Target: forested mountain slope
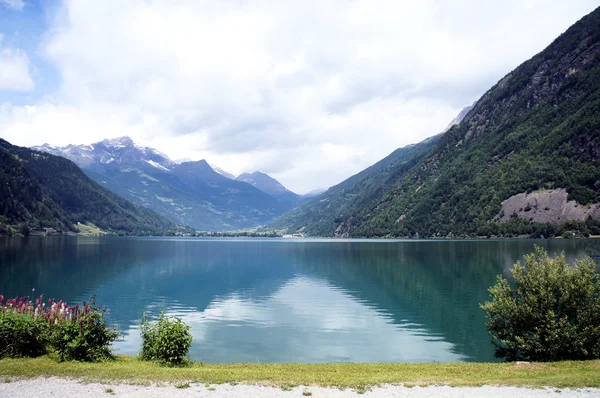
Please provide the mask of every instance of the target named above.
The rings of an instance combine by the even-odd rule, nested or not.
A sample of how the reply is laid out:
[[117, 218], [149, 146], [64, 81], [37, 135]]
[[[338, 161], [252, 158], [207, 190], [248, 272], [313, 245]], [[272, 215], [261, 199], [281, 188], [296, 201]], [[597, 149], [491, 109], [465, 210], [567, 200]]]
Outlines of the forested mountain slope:
[[285, 227], [290, 232], [300, 232], [314, 236], [340, 236], [347, 237], [358, 221], [355, 217], [363, 209], [383, 194], [401, 178], [409, 170], [433, 149], [440, 136], [435, 136], [417, 144], [398, 149], [379, 162], [337, 185], [330, 188], [325, 192], [312, 198], [273, 222], [269, 227], [280, 229]]
[[153, 212], [139, 207], [101, 187], [87, 176], [71, 161], [61, 157], [11, 145], [7, 141], [0, 139], [0, 209], [1, 223], [12, 225], [25, 224], [31, 227], [52, 227], [69, 231], [77, 231], [77, 223], [92, 223], [103, 230], [116, 233], [135, 234], [165, 234], [176, 230], [175, 224]]
[[[348, 198], [329, 209], [336, 212], [336, 220], [324, 222], [318, 212], [312, 211], [300, 216], [295, 210], [277, 221], [275, 225], [289, 227], [291, 232], [299, 228], [316, 235], [383, 236], [510, 236], [514, 235], [551, 236], [567, 229], [599, 233], [600, 204], [600, 8], [596, 10], [574, 25], [543, 51], [504, 77], [477, 102], [461, 123], [451, 128], [439, 138], [430, 152], [421, 157], [392, 184], [384, 184], [382, 189], [346, 212], [338, 211], [347, 208], [352, 199]], [[375, 181], [387, 179], [384, 173], [374, 173], [370, 178]], [[580, 211], [565, 211], [576, 208]], [[362, 197], [370, 196], [361, 192]]]

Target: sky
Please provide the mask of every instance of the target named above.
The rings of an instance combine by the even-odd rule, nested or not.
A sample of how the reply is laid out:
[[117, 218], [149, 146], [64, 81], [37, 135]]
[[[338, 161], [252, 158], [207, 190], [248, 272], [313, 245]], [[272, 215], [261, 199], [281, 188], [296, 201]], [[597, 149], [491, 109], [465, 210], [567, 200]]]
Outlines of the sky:
[[269, 1], [265, 0], [0, 0], [0, 137], [19, 146], [85, 144], [127, 135], [137, 142], [157, 149], [176, 159], [206, 160], [234, 174], [258, 170], [270, 174], [294, 192], [302, 193], [334, 185], [374, 163], [395, 150], [441, 132], [462, 108], [473, 103], [503, 76], [547, 46], [568, 27], [600, 5], [599, 0], [511, 0], [493, 1], [465, 0], [346, 0]]

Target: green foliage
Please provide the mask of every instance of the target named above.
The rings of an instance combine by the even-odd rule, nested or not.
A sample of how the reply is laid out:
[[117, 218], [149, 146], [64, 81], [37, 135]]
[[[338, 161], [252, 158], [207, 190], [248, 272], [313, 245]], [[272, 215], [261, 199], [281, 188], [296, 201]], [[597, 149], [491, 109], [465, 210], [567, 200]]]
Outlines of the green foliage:
[[538, 361], [579, 360], [600, 359], [600, 276], [595, 270], [595, 263], [589, 258], [579, 260], [572, 266], [566, 263], [564, 254], [552, 259], [542, 248], [536, 246], [534, 253], [525, 256], [525, 266], [517, 262], [512, 270], [515, 287], [511, 287], [510, 283], [500, 275], [496, 284], [488, 290], [493, 300], [482, 305], [489, 320], [486, 327], [492, 336], [496, 347], [496, 355], [511, 361], [517, 360]]
[[61, 361], [69, 361], [73, 360], [90, 362], [103, 361], [108, 360], [113, 358], [110, 347], [111, 343], [119, 337], [119, 333], [111, 327], [106, 324], [104, 318], [104, 312], [92, 303], [86, 309], [82, 310], [78, 316], [68, 320], [58, 321], [54, 325], [50, 325], [50, 343], [58, 354]]
[[190, 332], [190, 327], [177, 317], [167, 317], [161, 312], [158, 320], [153, 323], [149, 323], [146, 313], [143, 315], [141, 327], [142, 342], [142, 350], [140, 355], [143, 360], [156, 361], [160, 362], [169, 366], [175, 366], [184, 364], [187, 360], [187, 354], [192, 341], [192, 336]]
[[46, 324], [44, 320], [36, 319], [30, 315], [13, 311], [5, 311], [0, 308], [0, 358], [36, 357], [46, 353], [46, 345], [47, 341], [45, 336]]

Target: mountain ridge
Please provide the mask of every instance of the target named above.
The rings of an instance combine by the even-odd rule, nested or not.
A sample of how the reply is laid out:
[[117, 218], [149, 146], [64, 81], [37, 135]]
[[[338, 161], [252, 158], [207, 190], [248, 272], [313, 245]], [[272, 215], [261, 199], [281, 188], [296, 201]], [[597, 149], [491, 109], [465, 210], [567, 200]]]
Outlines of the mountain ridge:
[[300, 202], [301, 198], [300, 196], [284, 187], [281, 183], [267, 174], [259, 171], [257, 171], [250, 173], [243, 173], [236, 177], [235, 179], [249, 184], [263, 191], [281, 201], [289, 203], [293, 207]]
[[[507, 219], [501, 216], [503, 202], [518, 194], [563, 189], [578, 206], [592, 206], [600, 202], [600, 76], [600, 7], [577, 22], [542, 51], [509, 73], [485, 93], [464, 116], [463, 120], [440, 135], [435, 143], [391, 184], [381, 184], [387, 177], [378, 171], [367, 178], [382, 189], [357, 205], [348, 206], [355, 199], [346, 197], [336, 208], [350, 209], [325, 226], [317, 211], [307, 209], [326, 199], [329, 191], [278, 219], [272, 224], [290, 232], [303, 231], [310, 235], [368, 237], [387, 236], [410, 237], [483, 236], [551, 236], [572, 231], [582, 234], [600, 233], [600, 224], [593, 212], [588, 219], [552, 219], [548, 222], [538, 222], [524, 209], [534, 205], [527, 202]], [[359, 179], [360, 173], [337, 186], [346, 186]]]
[[151, 209], [179, 224], [189, 225], [195, 228], [206, 231], [218, 231], [240, 229], [263, 225], [291, 208], [296, 204], [280, 200], [249, 184], [231, 179], [215, 171], [206, 160], [192, 161], [173, 161], [166, 155], [156, 149], [136, 144], [130, 137], [121, 137], [86, 145], [71, 145], [64, 147], [56, 147], [46, 144], [32, 148], [68, 158], [79, 165], [88, 176], [115, 193], [143, 207]]

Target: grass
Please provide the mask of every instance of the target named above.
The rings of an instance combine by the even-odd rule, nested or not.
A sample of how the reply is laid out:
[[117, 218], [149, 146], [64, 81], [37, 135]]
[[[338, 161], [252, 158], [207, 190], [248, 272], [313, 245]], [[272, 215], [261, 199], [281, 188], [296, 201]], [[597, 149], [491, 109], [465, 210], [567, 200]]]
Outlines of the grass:
[[140, 361], [134, 357], [118, 356], [115, 361], [101, 363], [59, 362], [47, 357], [28, 359], [0, 359], [0, 378], [65, 377], [94, 381], [114, 382], [119, 381], [138, 384], [170, 382], [184, 389], [190, 383], [227, 384], [243, 383], [268, 385], [286, 389], [299, 385], [350, 388], [364, 392], [372, 386], [384, 383], [403, 383], [408, 386], [445, 384], [455, 386], [503, 385], [535, 387], [600, 387], [600, 360], [593, 361], [519, 364], [509, 363], [383, 364], [208, 364], [197, 363], [181, 368], [163, 367], [154, 363]]
[[87, 235], [98, 236], [107, 235], [107, 232], [104, 231], [99, 228], [92, 223], [89, 222], [85, 224], [79, 223], [77, 223], [76, 227], [77, 227], [82, 235]]

